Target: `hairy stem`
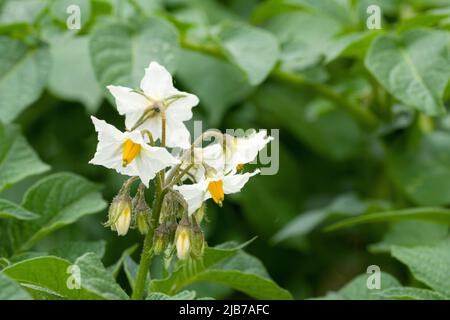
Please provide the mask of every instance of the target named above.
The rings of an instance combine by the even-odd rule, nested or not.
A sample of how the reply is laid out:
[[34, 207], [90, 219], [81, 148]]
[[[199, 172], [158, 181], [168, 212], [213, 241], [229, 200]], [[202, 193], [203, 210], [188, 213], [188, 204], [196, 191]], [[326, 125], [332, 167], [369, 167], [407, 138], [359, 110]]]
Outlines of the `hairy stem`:
[[153, 240], [154, 232], [158, 224], [162, 206], [165, 194], [167, 193], [167, 189], [163, 189], [159, 182], [156, 191], [155, 200], [153, 208], [153, 220], [154, 222], [150, 228], [144, 240], [138, 272], [134, 289], [131, 298], [133, 300], [142, 300], [144, 297], [147, 275], [149, 274], [149, 270], [152, 258], [152, 252]]

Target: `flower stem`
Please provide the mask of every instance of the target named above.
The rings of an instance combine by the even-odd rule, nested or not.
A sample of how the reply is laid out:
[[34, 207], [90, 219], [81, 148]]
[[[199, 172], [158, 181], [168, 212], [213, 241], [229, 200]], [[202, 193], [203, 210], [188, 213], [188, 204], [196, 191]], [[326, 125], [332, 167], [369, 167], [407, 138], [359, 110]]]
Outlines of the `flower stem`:
[[167, 189], [161, 189], [161, 186], [158, 186], [154, 204], [153, 208], [154, 222], [153, 227], [152, 225], [144, 240], [138, 272], [134, 289], [131, 298], [133, 300], [142, 300], [144, 297], [146, 281], [150, 266], [152, 257], [152, 252], [153, 240], [154, 232], [158, 223], [164, 197], [167, 192]]

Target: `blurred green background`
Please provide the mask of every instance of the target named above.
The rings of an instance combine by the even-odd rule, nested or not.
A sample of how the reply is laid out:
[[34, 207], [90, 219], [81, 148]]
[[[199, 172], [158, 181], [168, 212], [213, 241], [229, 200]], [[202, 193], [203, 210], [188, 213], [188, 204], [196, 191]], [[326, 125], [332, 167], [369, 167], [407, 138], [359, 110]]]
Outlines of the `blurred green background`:
[[[0, 120], [18, 124], [30, 145], [53, 172], [67, 171], [76, 173], [102, 185], [104, 198], [111, 201], [125, 179], [111, 170], [87, 164], [95, 152], [97, 138], [89, 116], [93, 114], [122, 129], [124, 125], [105, 89], [106, 84], [119, 84], [136, 87], [146, 65], [153, 59], [165, 65], [173, 72], [176, 87], [200, 96], [200, 105], [194, 109], [194, 119], [203, 121], [203, 128], [257, 128], [280, 129], [279, 171], [276, 175], [253, 178], [240, 194], [229, 197], [223, 208], [208, 204], [206, 232], [208, 244], [214, 245], [231, 240], [241, 242], [258, 237], [246, 250], [261, 260], [275, 281], [299, 299], [321, 296], [339, 288], [374, 264], [406, 284], [417, 284], [405, 267], [390, 256], [388, 244], [418, 242], [425, 244], [448, 236], [448, 227], [427, 222], [408, 221], [397, 224], [371, 224], [325, 233], [323, 227], [344, 217], [392, 208], [423, 206], [447, 206], [450, 202], [450, 118], [420, 111], [390, 90], [368, 66], [367, 53], [376, 38], [389, 32], [397, 34], [423, 28], [447, 37], [450, 24], [450, 1], [442, 0], [281, 1], [235, 0], [221, 1], [203, 0], [115, 1], [97, 0], [25, 1], [0, 1], [0, 36], [21, 41], [28, 50], [44, 50], [36, 65], [21, 75], [17, 84], [25, 94], [29, 94], [29, 83], [41, 83], [31, 104], [0, 103]], [[106, 240], [105, 266], [118, 260], [123, 250], [142, 240], [135, 230], [122, 238], [101, 225], [107, 219], [105, 210], [57, 231], [38, 244], [38, 251], [62, 240]], [[67, 30], [65, 9], [70, 2], [81, 6], [82, 30]], [[19, 202], [25, 190], [43, 175], [26, 179], [2, 192], [1, 197]], [[198, 290], [218, 298], [244, 298], [242, 294], [214, 285], [201, 285]], [[381, 30], [367, 30], [367, 9], [373, 3], [381, 8]], [[423, 61], [436, 48], [432, 42], [421, 48]], [[0, 49], [0, 66], [9, 59], [8, 52]], [[447, 90], [436, 99], [446, 101]], [[40, 78], [36, 75], [40, 66], [44, 75]]]

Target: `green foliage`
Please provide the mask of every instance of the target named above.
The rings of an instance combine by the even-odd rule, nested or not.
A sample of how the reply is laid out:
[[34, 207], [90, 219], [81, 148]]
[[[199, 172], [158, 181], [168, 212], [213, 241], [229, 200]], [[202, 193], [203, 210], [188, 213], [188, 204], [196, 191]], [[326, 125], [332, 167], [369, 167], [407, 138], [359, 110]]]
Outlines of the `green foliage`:
[[16, 183], [29, 176], [39, 174], [46, 171], [50, 168], [41, 161], [33, 150], [28, 144], [16, 126], [10, 125], [5, 125], [0, 123], [0, 191], [1, 191], [13, 184]]
[[126, 294], [122, 290], [115, 282], [112, 277], [104, 268], [99, 260], [91, 253], [87, 253], [75, 261], [74, 266], [78, 267], [80, 272], [80, 288], [70, 287], [65, 284], [71, 281], [69, 268], [73, 265], [70, 262], [64, 259], [52, 256], [40, 257], [19, 262], [2, 270], [2, 273], [12, 278], [21, 284], [30, 291], [34, 298], [44, 297], [50, 299], [126, 299]]
[[[202, 127], [280, 129], [278, 142], [267, 154], [280, 155], [277, 175], [262, 176], [248, 184], [240, 194], [228, 198], [222, 209], [208, 204], [204, 226], [208, 244], [203, 259], [169, 263], [168, 270], [156, 265], [147, 281], [147, 300], [232, 298], [281, 299], [321, 297], [331, 299], [450, 299], [450, 247], [449, 238], [450, 212], [450, 117], [446, 114], [450, 101], [449, 1], [329, 0], [196, 1], [92, 0], [0, 0], [0, 299], [128, 299], [135, 285], [141, 240], [135, 234], [117, 239], [101, 226], [107, 219], [105, 199], [112, 199], [124, 181], [116, 174], [88, 165], [95, 148], [94, 130], [88, 119], [91, 113], [116, 125], [120, 123], [106, 85], [122, 85], [138, 89], [144, 70], [152, 60], [164, 65], [173, 75], [176, 86], [201, 98], [194, 120], [203, 120]], [[373, 261], [381, 267], [381, 290], [368, 290], [366, 281], [370, 274], [362, 274]], [[376, 4], [381, 8], [381, 30], [367, 29], [367, 6]], [[80, 5], [81, 30], [67, 30], [68, 5]], [[77, 266], [81, 273], [81, 289], [69, 290], [70, 266]], [[244, 245], [215, 245], [230, 240], [241, 241], [257, 235], [258, 239], [243, 252]]]
[[13, 246], [15, 251], [23, 251], [29, 249], [39, 240], [51, 232], [66, 225], [70, 224], [77, 220], [82, 216], [95, 213], [105, 208], [106, 205], [98, 191], [100, 187], [80, 177], [70, 174], [63, 173], [52, 175], [39, 181], [27, 191], [22, 202], [23, 207], [39, 215], [39, 218], [30, 223], [15, 221], [9, 226], [12, 237]]
[[91, 60], [99, 83], [103, 89], [108, 85], [120, 85], [138, 88], [142, 77], [144, 68], [148, 66], [149, 61], [156, 61], [165, 66], [172, 72], [175, 70], [177, 63], [177, 54], [178, 46], [176, 29], [166, 21], [159, 18], [154, 17], [144, 22], [132, 26], [116, 22], [107, 23], [99, 25], [92, 33], [90, 43]]
[[234, 62], [238, 66], [245, 72], [251, 85], [256, 85], [262, 82], [268, 75], [273, 68], [278, 59], [278, 44], [275, 38], [268, 32], [239, 23], [223, 23], [219, 28], [215, 36], [219, 44], [230, 61]]
[[392, 255], [399, 260], [408, 266], [416, 279], [424, 283], [438, 292], [450, 298], [450, 275], [448, 266], [450, 262], [450, 241], [445, 240], [432, 246], [418, 246], [413, 248], [409, 248], [394, 246], [392, 249]]
[[0, 200], [0, 218], [13, 218], [21, 220], [30, 220], [37, 219], [39, 216], [7, 200], [1, 199]]
[[446, 32], [426, 30], [419, 30], [408, 31], [399, 35], [383, 35], [375, 40], [369, 50], [365, 63], [367, 67], [383, 86], [387, 90], [406, 105], [413, 107], [429, 115], [437, 115], [445, 112], [442, 97], [448, 81], [450, 67], [448, 46], [449, 38]]
[[406, 287], [393, 287], [383, 290], [377, 294], [381, 296], [381, 297], [385, 299], [408, 300], [445, 300], [445, 297], [436, 292], [430, 290]]
[[[0, 37], [0, 49], [2, 53], [0, 60], [0, 94], [2, 98], [0, 101], [0, 119], [4, 122], [10, 122], [16, 118], [23, 110], [38, 99], [45, 87], [50, 66], [50, 56], [48, 48], [45, 46], [29, 47], [22, 42], [6, 37]], [[22, 79], [28, 79], [24, 83]]]
[[19, 284], [11, 279], [7, 276], [2, 273], [0, 273], [0, 286], [2, 289], [0, 293], [0, 300], [30, 300], [31, 296], [22, 288], [21, 288]]
[[401, 284], [393, 276], [387, 273], [381, 273], [380, 277], [381, 289], [368, 289], [366, 284], [368, 275], [362, 275], [358, 276], [351, 281], [337, 292], [328, 293], [325, 297], [319, 298], [320, 299], [345, 300], [381, 300], [385, 297], [379, 297], [378, 290], [384, 291], [390, 288], [399, 286]]
[[246, 244], [238, 246], [231, 246], [211, 248], [207, 248], [201, 261], [189, 261], [186, 263], [181, 263], [175, 271], [168, 277], [164, 279], [151, 281], [150, 290], [168, 294], [172, 294], [197, 281], [209, 281], [228, 286], [245, 293], [253, 297], [261, 299], [290, 299], [291, 295], [285, 290], [277, 286], [268, 276], [267, 272], [259, 260], [254, 257], [239, 251]]

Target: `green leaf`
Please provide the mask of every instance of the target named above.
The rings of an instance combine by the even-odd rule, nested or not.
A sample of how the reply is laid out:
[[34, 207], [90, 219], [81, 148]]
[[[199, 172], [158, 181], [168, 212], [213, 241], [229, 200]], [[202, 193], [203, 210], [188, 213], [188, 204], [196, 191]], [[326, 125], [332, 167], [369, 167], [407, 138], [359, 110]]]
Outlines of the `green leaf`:
[[387, 91], [405, 104], [429, 115], [438, 115], [444, 113], [445, 109], [442, 100], [443, 94], [449, 78], [450, 71], [449, 50], [448, 45], [450, 36], [445, 32], [434, 30], [419, 30], [406, 31], [398, 36], [391, 34], [378, 37], [373, 43], [367, 55], [365, 62], [366, 66]]
[[304, 70], [325, 61], [330, 53], [334, 53], [328, 49], [333, 42], [335, 35], [339, 33], [342, 28], [341, 24], [328, 16], [315, 13], [310, 13], [294, 11], [281, 14], [271, 19], [266, 28], [276, 36], [280, 45], [281, 53], [281, 69], [294, 72]]
[[99, 257], [94, 253], [87, 253], [75, 261], [75, 265], [79, 267], [81, 271], [81, 286], [103, 298], [117, 300], [124, 299], [128, 299], [127, 295], [115, 281], [112, 275], [108, 272], [106, 270], [101, 262]]
[[64, 173], [59, 173], [47, 177], [39, 181], [28, 190], [24, 197], [22, 207], [40, 215], [40, 217], [31, 223], [21, 222], [15, 222], [11, 224], [11, 231], [13, 241], [13, 245], [16, 251], [23, 251], [29, 249], [39, 240], [51, 232], [76, 221], [80, 218], [86, 215], [95, 213], [105, 208], [106, 204], [99, 191], [99, 187], [83, 178], [72, 174]]
[[171, 296], [163, 293], [157, 292], [152, 292], [147, 295], [146, 300], [194, 300], [196, 296], [196, 292], [191, 290], [184, 290], [175, 295]]
[[347, 300], [383, 300], [384, 298], [376, 294], [382, 290], [387, 289], [392, 287], [396, 287], [400, 286], [399, 281], [389, 274], [381, 271], [380, 276], [380, 289], [368, 289], [367, 282], [369, 278], [375, 274], [363, 274], [358, 276], [352, 280], [342, 288], [336, 292], [329, 293], [324, 297], [316, 298], [319, 299]]
[[228, 21], [220, 25], [214, 36], [224, 52], [230, 61], [235, 63], [241, 69], [245, 72], [251, 85], [258, 85], [268, 76], [278, 59], [279, 53], [278, 43], [275, 37], [271, 34], [264, 30], [247, 25], [243, 23]]
[[429, 290], [410, 287], [393, 287], [381, 291], [376, 294], [380, 295], [383, 299], [407, 300], [446, 300], [446, 297], [436, 292]]
[[324, 230], [328, 231], [332, 231], [343, 228], [365, 223], [386, 222], [409, 220], [415, 220], [428, 221], [450, 225], [450, 210], [442, 208], [433, 208], [417, 208], [405, 209], [381, 212], [377, 212], [346, 219], [329, 226]]
[[94, 253], [98, 258], [102, 258], [104, 255], [106, 247], [106, 243], [103, 239], [99, 241], [73, 241], [65, 242], [49, 250], [49, 254], [74, 262], [78, 258], [87, 253]]
[[259, 260], [245, 253], [239, 251], [243, 245], [236, 247], [225, 247], [207, 248], [202, 261], [190, 260], [188, 262], [180, 264], [179, 268], [166, 278], [159, 280], [153, 280], [150, 286], [152, 291], [161, 292], [170, 295], [195, 282], [202, 281], [212, 282], [228, 286], [243, 292], [252, 297], [260, 299], [291, 299], [292, 297], [289, 292], [281, 288], [269, 278], [267, 272]]
[[114, 278], [117, 278], [127, 256], [131, 256], [136, 250], [139, 246], [139, 244], [136, 244], [132, 246], [123, 251], [123, 252], [121, 256], [117, 262], [107, 268], [109, 272], [113, 275]]
[[[128, 255], [126, 255], [123, 262], [124, 271], [126, 275], [130, 285], [130, 286], [134, 291], [134, 288], [138, 271], [139, 265]], [[149, 277], [146, 278], [149, 279]]]
[[450, 204], [450, 156], [446, 151], [450, 146], [450, 133], [439, 131], [435, 131], [415, 138], [401, 139], [389, 145], [387, 149], [389, 170], [390, 175], [394, 181], [408, 197], [413, 202], [422, 206], [442, 206]]
[[[230, 64], [223, 60], [207, 55], [188, 50], [182, 50], [180, 57], [180, 64], [177, 70], [176, 76], [185, 87], [199, 96], [201, 105], [205, 110], [211, 125], [215, 125], [219, 124], [227, 110], [234, 104], [238, 102], [245, 97], [251, 92], [251, 87], [248, 83], [243, 73], [235, 66]], [[227, 82], [222, 80], [227, 78]]]
[[29, 48], [22, 42], [5, 37], [0, 37], [0, 95], [3, 99], [0, 99], [0, 119], [4, 122], [10, 122], [16, 118], [23, 110], [37, 100], [40, 96], [46, 84], [51, 62], [48, 47]]
[[53, 64], [49, 79], [49, 90], [57, 96], [65, 100], [76, 101], [82, 103], [90, 113], [96, 112], [102, 100], [103, 93], [96, 80], [94, 72], [90, 61], [89, 48], [89, 38], [86, 36], [74, 37], [67, 34], [66, 35], [53, 39], [50, 45], [50, 50], [53, 60]]
[[0, 273], [0, 300], [31, 300], [31, 297], [26, 290], [22, 288], [19, 284], [2, 273]]
[[9, 0], [5, 1], [2, 5], [0, 12], [0, 25], [11, 25], [24, 23], [25, 24], [30, 24], [34, 22], [39, 15], [40, 15], [47, 5], [47, 0], [27, 0], [17, 1]]
[[22, 136], [18, 127], [11, 125], [5, 125], [0, 122], [0, 192], [13, 184], [18, 182], [30, 176], [39, 174], [49, 170], [49, 167], [41, 161], [37, 155], [28, 144], [23, 136]]
[[82, 29], [86, 25], [89, 20], [91, 16], [91, 0], [51, 0], [50, 11], [51, 15], [58, 21], [66, 26], [66, 22], [69, 16], [67, 10], [69, 6], [74, 5], [78, 6], [80, 9], [80, 24]]
[[93, 31], [90, 38], [90, 47], [91, 59], [98, 82], [103, 87], [110, 85], [121, 85], [133, 88], [138, 88], [141, 80], [144, 75], [144, 69], [148, 66], [151, 61], [156, 61], [166, 67], [170, 72], [174, 72], [176, 68], [179, 48], [177, 30], [170, 24], [161, 18], [151, 17], [144, 23], [133, 29], [129, 26], [119, 23], [107, 23], [99, 25]]
[[[74, 288], [70, 290], [67, 284], [72, 274], [69, 269], [72, 264], [68, 261], [60, 258], [49, 256], [44, 257], [40, 257], [22, 261], [3, 269], [2, 273], [12, 278], [26, 288], [30, 288], [30, 291], [35, 298], [43, 297], [57, 299], [99, 299], [100, 297], [91, 293], [82, 287], [79, 289]], [[80, 280], [82, 284], [83, 279]]]
[[21, 220], [32, 220], [38, 218], [39, 216], [5, 199], [0, 199], [0, 218], [13, 218]]
[[422, 221], [413, 221], [402, 221], [391, 225], [389, 231], [384, 236], [382, 241], [376, 244], [370, 245], [369, 250], [372, 252], [390, 252], [391, 247], [395, 245], [407, 247], [423, 245], [432, 245], [441, 241], [447, 238], [449, 234], [449, 227], [445, 225]]
[[[89, 253], [76, 260], [74, 264], [64, 259], [52, 256], [40, 257], [19, 262], [2, 270], [3, 273], [19, 282], [22, 286], [29, 288], [31, 293], [36, 297], [42, 297], [40, 296], [62, 299], [86, 300], [97, 299], [127, 299], [128, 297], [105, 269], [94, 253]], [[81, 285], [78, 289], [76, 284]]]
[[273, 238], [274, 242], [280, 242], [293, 237], [297, 237], [306, 235], [332, 215], [347, 216], [353, 216], [362, 214], [372, 207], [380, 207], [385, 204], [368, 201], [363, 201], [354, 194], [345, 194], [335, 198], [330, 204], [322, 208], [305, 212], [294, 219], [284, 226], [281, 230], [277, 232]]
[[432, 246], [403, 247], [397, 246], [392, 247], [391, 253], [398, 260], [407, 265], [415, 278], [442, 294], [446, 296], [450, 297], [450, 240], [446, 240]]

